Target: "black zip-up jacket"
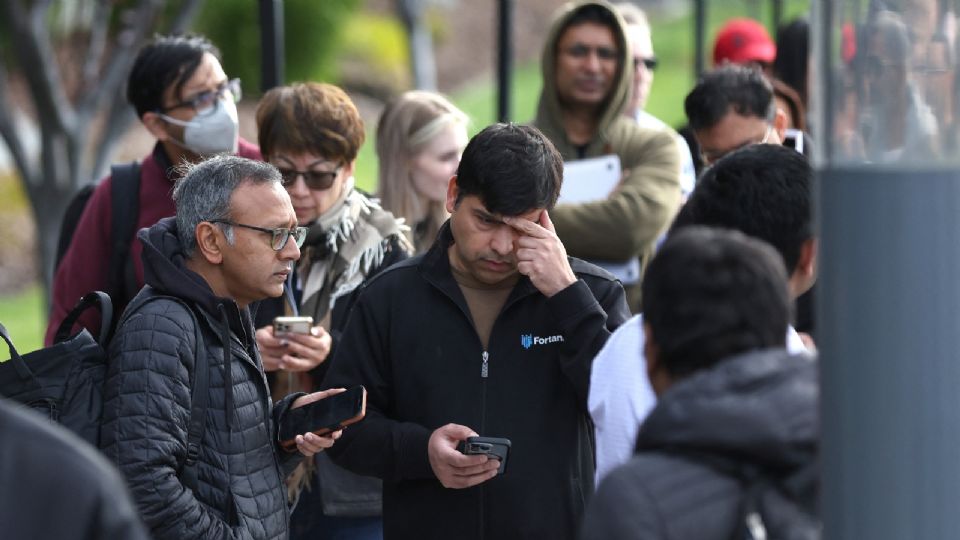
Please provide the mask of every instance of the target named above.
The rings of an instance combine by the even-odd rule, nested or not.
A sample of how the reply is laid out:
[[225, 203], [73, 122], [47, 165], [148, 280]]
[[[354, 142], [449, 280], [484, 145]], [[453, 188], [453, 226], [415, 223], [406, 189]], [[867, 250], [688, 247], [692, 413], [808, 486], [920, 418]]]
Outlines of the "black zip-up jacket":
[[254, 331], [249, 312], [229, 299], [216, 297], [202, 277], [186, 268], [173, 217], [141, 231], [146, 284], [159, 294], [178, 297], [189, 305], [200, 326], [203, 341], [199, 354], [206, 354], [209, 372], [208, 409], [196, 468], [198, 480], [195, 492], [183, 484], [177, 475], [187, 451], [196, 337], [192, 317], [180, 303], [162, 298], [145, 304], [122, 323], [109, 347], [110, 362], [104, 388], [104, 415], [101, 428], [101, 449], [124, 475], [142, 518], [155, 539], [218, 538], [286, 539], [289, 519], [281, 460], [295, 465], [295, 455], [279, 450], [277, 425], [296, 394], [273, 405], [254, 339]]
[[[485, 351], [472, 323], [466, 302], [450, 271], [447, 249], [453, 240], [447, 224], [429, 252], [390, 267], [362, 287], [324, 384], [328, 387], [365, 385], [368, 391], [366, 419], [346, 429], [330, 453], [335, 462], [355, 472], [383, 478], [385, 538], [530, 539], [562, 539], [575, 537], [586, 497], [593, 491], [594, 462], [591, 425], [586, 404], [591, 362], [612, 331], [629, 317], [622, 286], [609, 273], [573, 257], [569, 261], [579, 281], [548, 299], [524, 277], [515, 286], [495, 322]], [[448, 423], [464, 424], [484, 436], [508, 438], [513, 442], [506, 473], [480, 485], [462, 490], [444, 488], [434, 475], [428, 461], [427, 444], [432, 431]]]

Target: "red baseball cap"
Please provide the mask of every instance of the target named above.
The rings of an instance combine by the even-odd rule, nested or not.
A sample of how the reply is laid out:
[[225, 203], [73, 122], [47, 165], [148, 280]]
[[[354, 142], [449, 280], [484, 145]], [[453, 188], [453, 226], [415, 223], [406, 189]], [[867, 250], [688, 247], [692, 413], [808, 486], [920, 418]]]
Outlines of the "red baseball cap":
[[721, 29], [716, 37], [713, 54], [714, 65], [720, 65], [725, 61], [737, 64], [743, 64], [753, 62], [772, 63], [776, 55], [776, 46], [764, 26], [752, 19], [746, 18], [735, 18], [728, 21]]

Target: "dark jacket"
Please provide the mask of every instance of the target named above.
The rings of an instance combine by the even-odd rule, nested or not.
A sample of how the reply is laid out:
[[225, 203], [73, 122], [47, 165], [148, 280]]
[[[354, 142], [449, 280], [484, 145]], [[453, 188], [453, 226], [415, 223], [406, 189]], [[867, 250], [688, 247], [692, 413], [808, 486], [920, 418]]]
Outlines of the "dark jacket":
[[[610, 335], [629, 315], [621, 285], [604, 271], [579, 260], [569, 259], [579, 281], [551, 298], [544, 297], [524, 276], [514, 287], [494, 325], [486, 352], [472, 324], [468, 307], [450, 271], [447, 249], [452, 241], [449, 225], [444, 225], [434, 246], [425, 254], [392, 266], [362, 287], [324, 385], [330, 387], [364, 384], [369, 392], [366, 419], [346, 429], [331, 455], [337, 463], [357, 473], [378, 476], [384, 480], [384, 529], [386, 538], [456, 538], [460, 539], [573, 538], [593, 482], [592, 428], [586, 406], [591, 361]], [[464, 490], [446, 489], [437, 480], [428, 462], [427, 443], [432, 431], [448, 423], [465, 424], [484, 436], [509, 438], [513, 443], [506, 474], [478, 486]], [[486, 360], [486, 378], [481, 374]]]
[[121, 477], [94, 448], [68, 431], [31, 412], [0, 398], [0, 528], [3, 538], [10, 540], [53, 539], [64, 540], [147, 540], [148, 536], [137, 515]]
[[101, 431], [101, 448], [125, 475], [142, 517], [155, 539], [214, 538], [244, 538], [273, 539], [286, 538], [288, 513], [280, 459], [294, 459], [278, 448], [277, 426], [294, 395], [273, 406], [256, 347], [250, 314], [229, 299], [216, 297], [201, 277], [187, 269], [177, 236], [174, 218], [166, 218], [139, 234], [144, 246], [143, 259], [147, 285], [160, 294], [178, 297], [191, 306], [204, 338], [200, 349], [209, 366], [209, 399], [204, 432], [196, 470], [200, 480], [195, 492], [187, 488], [177, 476], [185, 457], [191, 403], [195, 342], [193, 319], [182, 305], [172, 300], [155, 300], [128, 315], [109, 346], [110, 363], [104, 390], [104, 415]]
[[[818, 375], [817, 362], [779, 350], [752, 352], [725, 360], [713, 367], [678, 382], [664, 394], [641, 428], [637, 443], [638, 455], [606, 476], [589, 507], [582, 527], [582, 539], [668, 539], [727, 540], [740, 518], [743, 484], [734, 476], [682, 453], [700, 453], [759, 468], [800, 487], [801, 500], [812, 504], [818, 493], [816, 466], [819, 428], [818, 409]], [[775, 518], [791, 518], [781, 514]]]
[[[112, 178], [108, 176], [99, 183], [86, 204], [71, 241], [54, 277], [50, 317], [44, 343], [50, 344], [59, 325], [70, 310], [83, 295], [95, 290], [106, 291], [110, 294], [118, 313], [131, 298], [122, 298], [114, 291], [107, 291], [111, 246], [111, 186]], [[175, 214], [172, 192], [176, 174], [159, 141], [151, 153], [142, 160], [140, 167], [140, 187], [136, 230], [151, 226], [161, 219]], [[132, 260], [138, 288], [144, 284], [144, 273], [141, 255], [143, 248], [135, 234], [130, 240], [129, 256]], [[257, 146], [240, 138], [236, 155], [261, 161], [261, 155]], [[83, 325], [96, 335], [100, 322], [98, 317], [82, 318]]]
[[[645, 264], [653, 252], [655, 241], [670, 223], [680, 204], [680, 155], [675, 140], [669, 132], [640, 127], [635, 120], [623, 114], [623, 110], [632, 93], [632, 71], [633, 61], [621, 18], [608, 2], [569, 2], [555, 18], [543, 47], [541, 62], [543, 86], [534, 123], [553, 143], [566, 161], [615, 154], [619, 157], [624, 176], [619, 186], [605, 199], [586, 203], [560, 204], [550, 212], [551, 219], [569, 254], [586, 259], [621, 263], [638, 257]], [[582, 149], [578, 149], [569, 139], [563, 126], [563, 106], [556, 90], [556, 53], [561, 31], [577, 6], [586, 3], [595, 4], [609, 11], [618, 22], [614, 35], [619, 52], [619, 69], [615, 76], [611, 94], [598, 112], [598, 127], [593, 139]], [[639, 285], [626, 287], [631, 309], [639, 308]]]

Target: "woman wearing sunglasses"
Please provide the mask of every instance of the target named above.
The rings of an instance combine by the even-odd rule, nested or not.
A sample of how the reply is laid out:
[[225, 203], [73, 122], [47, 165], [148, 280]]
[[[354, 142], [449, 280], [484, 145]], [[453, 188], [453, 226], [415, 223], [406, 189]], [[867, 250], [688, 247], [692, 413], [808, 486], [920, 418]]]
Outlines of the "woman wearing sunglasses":
[[[364, 140], [364, 126], [356, 107], [340, 87], [318, 83], [299, 83], [270, 90], [261, 100], [256, 114], [260, 147], [265, 159], [278, 168], [300, 224], [308, 227], [300, 259], [288, 281], [283, 298], [262, 303], [257, 315], [257, 336], [265, 371], [269, 372], [278, 395], [317, 388], [326, 370], [326, 362], [345, 322], [352, 294], [364, 281], [386, 267], [407, 257], [411, 249], [400, 221], [354, 187], [353, 175], [357, 153]], [[313, 462], [305, 463], [287, 480], [292, 497], [300, 496], [291, 521], [291, 539], [333, 538], [338, 532], [355, 539], [382, 538], [379, 480], [354, 475], [334, 465], [326, 455], [318, 454]], [[274, 333], [273, 318], [286, 315], [311, 316], [315, 324], [307, 334]], [[311, 490], [300, 489], [311, 483]]]

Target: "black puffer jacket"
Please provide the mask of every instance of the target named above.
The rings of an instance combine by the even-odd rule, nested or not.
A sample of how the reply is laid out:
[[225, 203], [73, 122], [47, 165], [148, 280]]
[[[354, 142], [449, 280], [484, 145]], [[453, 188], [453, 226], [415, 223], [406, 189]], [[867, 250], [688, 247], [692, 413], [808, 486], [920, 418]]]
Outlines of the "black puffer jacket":
[[198, 485], [195, 493], [183, 485], [177, 475], [186, 453], [196, 339], [191, 315], [177, 301], [158, 299], [129, 314], [110, 345], [110, 365], [104, 392], [104, 416], [101, 432], [102, 449], [124, 474], [143, 519], [155, 539], [218, 538], [274, 539], [287, 537], [288, 513], [280, 459], [291, 460], [293, 456], [278, 449], [276, 425], [295, 395], [273, 405], [257, 351], [249, 312], [228, 299], [216, 297], [203, 279], [186, 268], [172, 217], [140, 232], [146, 283], [157, 293], [180, 298], [191, 305], [201, 330], [209, 371], [209, 396], [204, 433], [197, 465]]
[[765, 490], [764, 501], [768, 531], [785, 521], [808, 525], [818, 493], [816, 468], [819, 428], [817, 363], [801, 356], [791, 356], [783, 350], [766, 350], [736, 356], [678, 382], [665, 393], [643, 425], [637, 439], [638, 455], [608, 475], [590, 503], [582, 528], [582, 540], [663, 539], [727, 540], [741, 520], [740, 506], [744, 494], [743, 485], [736, 477], [690, 457], [694, 453], [761, 468], [791, 487], [799, 505], [786, 504], [774, 489]]

